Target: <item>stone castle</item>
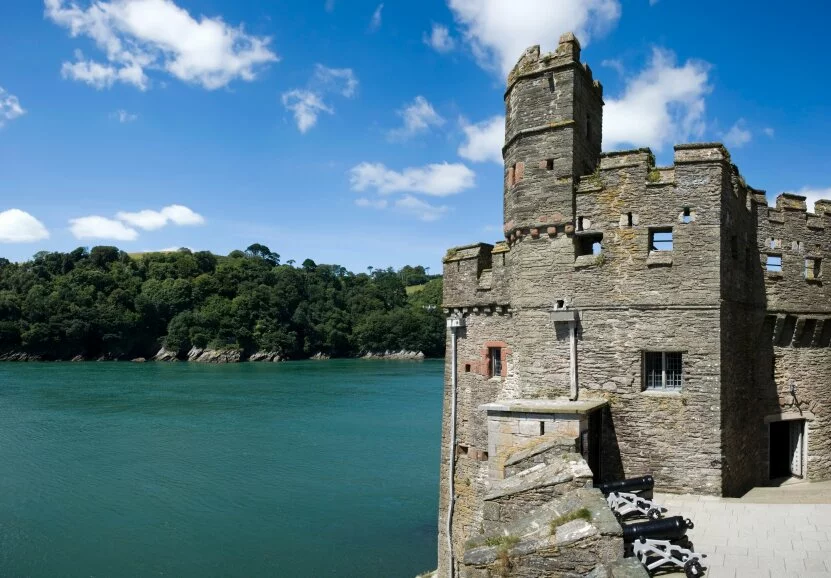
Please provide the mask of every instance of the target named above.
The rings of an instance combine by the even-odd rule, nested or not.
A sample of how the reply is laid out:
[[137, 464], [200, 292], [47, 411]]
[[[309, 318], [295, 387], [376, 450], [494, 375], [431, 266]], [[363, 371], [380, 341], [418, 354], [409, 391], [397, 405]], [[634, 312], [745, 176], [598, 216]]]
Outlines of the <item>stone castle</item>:
[[517, 520], [521, 507], [538, 506], [551, 498], [551, 464], [567, 451], [582, 455], [583, 460], [560, 463], [556, 469], [557, 484], [652, 474], [660, 491], [737, 496], [754, 487], [790, 477], [831, 480], [831, 284], [823, 280], [824, 259], [831, 259], [831, 201], [817, 201], [814, 214], [806, 211], [806, 198], [784, 193], [769, 207], [765, 192], [748, 186], [721, 143], [677, 145], [672, 166], [658, 167], [649, 148], [601, 154], [603, 101], [602, 86], [580, 60], [580, 45], [573, 34], [565, 34], [554, 53], [541, 54], [538, 46], [527, 49], [508, 77], [505, 99], [504, 241], [451, 248], [444, 259], [444, 309], [448, 319], [439, 518], [439, 576], [457, 575], [467, 546], [500, 523]]

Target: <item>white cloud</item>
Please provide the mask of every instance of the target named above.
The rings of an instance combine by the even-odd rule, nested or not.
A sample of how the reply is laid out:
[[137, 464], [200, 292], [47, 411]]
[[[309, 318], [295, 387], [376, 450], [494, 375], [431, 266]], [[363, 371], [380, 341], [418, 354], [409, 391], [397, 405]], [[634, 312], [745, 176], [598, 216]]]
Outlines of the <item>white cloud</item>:
[[111, 118], [115, 119], [119, 122], [123, 124], [134, 122], [138, 119], [138, 115], [129, 112], [123, 109], [119, 109], [111, 114]]
[[810, 212], [814, 212], [815, 208], [815, 202], [819, 200], [831, 200], [831, 187], [827, 188], [804, 187], [798, 191], [787, 191], [787, 193], [806, 197], [807, 210]]
[[286, 109], [293, 112], [298, 129], [301, 133], [305, 133], [317, 123], [318, 116], [323, 113], [333, 114], [333, 109], [327, 105], [319, 94], [306, 90], [295, 89], [285, 93], [282, 96], [282, 102]]
[[4, 126], [5, 122], [13, 120], [25, 114], [27, 112], [21, 106], [17, 97], [9, 93], [2, 87], [0, 87], [0, 127]]
[[220, 88], [237, 79], [253, 81], [260, 66], [279, 59], [269, 48], [270, 38], [246, 34], [242, 26], [235, 27], [227, 24], [219, 17], [200, 16], [198, 20], [171, 0], [95, 0], [86, 9], [66, 0], [45, 0], [45, 17], [68, 29], [71, 37], [88, 36], [105, 55], [108, 65], [77, 57], [74, 63], [64, 62], [62, 69], [63, 75], [104, 89], [119, 81], [144, 89], [149, 85], [145, 70], [162, 70], [183, 81], [200, 85], [209, 90]]
[[390, 138], [397, 139], [406, 139], [420, 133], [426, 132], [432, 127], [437, 127], [443, 125], [445, 121], [435, 110], [426, 98], [422, 96], [416, 96], [412, 103], [411, 103], [396, 113], [403, 118], [403, 127], [389, 131]]
[[149, 210], [144, 210], [136, 212], [120, 212], [116, 214], [116, 218], [132, 226], [147, 230], [154, 230], [159, 229], [171, 223], [176, 225], [185, 226], [202, 225], [205, 221], [203, 217], [191, 209], [182, 205], [170, 205], [163, 208], [159, 211]]
[[705, 128], [705, 98], [712, 88], [708, 84], [709, 65], [705, 62], [689, 60], [682, 66], [677, 65], [675, 55], [670, 51], [654, 48], [649, 66], [636, 76], [628, 78], [623, 95], [619, 98], [606, 98], [603, 128], [603, 149], [614, 150], [622, 145], [649, 146], [660, 152], [667, 145], [685, 141], [692, 137], [701, 137]]
[[373, 200], [363, 197], [355, 200], [355, 204], [360, 207], [364, 208], [385, 209], [388, 205], [388, 201], [385, 199], [381, 199]]
[[347, 98], [355, 96], [359, 82], [353, 70], [349, 68], [338, 69], [316, 64], [315, 69], [309, 84], [311, 88], [301, 89], [293, 89], [282, 94], [282, 103], [287, 110], [293, 112], [298, 129], [301, 133], [305, 133], [315, 125], [321, 113], [334, 114], [334, 109], [324, 101], [324, 94], [335, 92]]
[[463, 164], [452, 164], [446, 163], [407, 168], [400, 172], [389, 169], [381, 163], [370, 163], [364, 162], [350, 169], [350, 181], [352, 190], [361, 192], [370, 189], [374, 189], [380, 194], [386, 194], [402, 192], [417, 193], [441, 197], [459, 193], [474, 186], [475, 182], [475, 173]]
[[76, 52], [76, 62], [63, 62], [61, 70], [62, 77], [83, 82], [99, 90], [110, 87], [116, 82], [130, 84], [143, 91], [148, 88], [149, 81], [144, 72], [142, 67], [134, 65], [126, 66], [119, 68], [84, 59], [82, 53]]
[[355, 95], [359, 82], [353, 70], [349, 68], [338, 69], [334, 68], [329, 68], [320, 64], [316, 64], [313, 78], [313, 82], [320, 91], [331, 91], [338, 92], [349, 99]]
[[400, 212], [410, 214], [423, 221], [436, 221], [440, 219], [450, 211], [450, 207], [443, 205], [439, 207], [418, 199], [411, 195], [405, 195], [395, 202], [395, 209]]
[[771, 138], [775, 138], [775, 132], [774, 128], [770, 127], [762, 128], [765, 135]]
[[750, 130], [746, 128], [746, 121], [742, 118], [737, 121], [722, 137], [724, 142], [728, 147], [739, 148], [746, 144], [752, 140], [752, 134]]
[[601, 66], [613, 69], [622, 77], [625, 73], [625, 68], [622, 60], [618, 59], [606, 59], [601, 62]]
[[382, 11], [384, 7], [384, 3], [380, 3], [377, 7], [373, 13], [370, 23], [370, 30], [374, 31], [379, 29], [382, 24]]
[[130, 241], [135, 240], [138, 236], [138, 232], [119, 221], [99, 216], [88, 216], [70, 220], [70, 232], [78, 239], [107, 239], [123, 241]]
[[593, 36], [602, 34], [615, 25], [620, 16], [621, 8], [619, 0], [558, 0], [556, 4], [549, 0], [448, 0], [448, 4], [461, 30], [462, 34], [480, 65], [507, 74], [513, 67], [528, 46], [538, 44], [545, 50], [555, 49], [560, 34], [573, 30], [585, 47]]
[[463, 118], [460, 119], [460, 124], [465, 136], [465, 142], [458, 148], [458, 153], [461, 157], [474, 162], [484, 162], [488, 161], [503, 164], [502, 150], [505, 136], [505, 118], [501, 116], [495, 116], [478, 123], [470, 124]]
[[49, 232], [41, 222], [30, 214], [18, 209], [10, 209], [5, 211], [0, 212], [0, 242], [7, 243], [26, 243], [38, 241], [49, 238]]
[[433, 22], [430, 34], [424, 33], [423, 36], [423, 42], [435, 50], [440, 53], [447, 53], [451, 51], [455, 48], [455, 39], [451, 36], [447, 27]]

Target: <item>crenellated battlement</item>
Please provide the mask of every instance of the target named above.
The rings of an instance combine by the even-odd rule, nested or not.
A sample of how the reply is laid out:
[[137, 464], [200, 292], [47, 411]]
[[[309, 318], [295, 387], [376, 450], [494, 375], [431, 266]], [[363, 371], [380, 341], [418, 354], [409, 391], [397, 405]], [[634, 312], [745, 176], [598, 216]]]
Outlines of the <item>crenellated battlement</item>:
[[593, 78], [592, 69], [586, 64], [580, 62], [581, 48], [579, 41], [574, 34], [569, 32], [561, 36], [554, 52], [542, 53], [539, 44], [527, 48], [507, 77], [507, 86], [505, 94], [506, 99], [518, 80], [540, 75], [567, 67], [579, 66], [593, 87], [598, 97], [602, 98], [603, 92], [602, 84]]

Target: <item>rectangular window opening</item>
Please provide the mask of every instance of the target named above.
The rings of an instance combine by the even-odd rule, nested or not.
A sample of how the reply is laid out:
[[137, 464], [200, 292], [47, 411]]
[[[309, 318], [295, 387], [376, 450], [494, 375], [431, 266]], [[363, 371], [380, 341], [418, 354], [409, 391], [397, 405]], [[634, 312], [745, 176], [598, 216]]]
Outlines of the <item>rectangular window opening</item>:
[[777, 344], [781, 347], [786, 347], [791, 345], [794, 337], [797, 319], [795, 316], [787, 315]]
[[672, 228], [661, 228], [659, 229], [651, 229], [649, 237], [650, 247], [650, 251], [673, 251], [673, 232]]
[[680, 352], [644, 352], [644, 386], [646, 390], [676, 390], [681, 388], [683, 384], [683, 354]]
[[464, 369], [465, 373], [469, 373], [471, 370], [471, 364], [465, 364], [465, 365]]
[[490, 377], [497, 377], [502, 375], [502, 360], [501, 356], [502, 352], [502, 349], [498, 347], [492, 347], [488, 349], [489, 360], [490, 362]]
[[552, 159], [546, 159], [546, 170], [550, 171], [554, 169], [554, 160]]
[[803, 332], [798, 345], [802, 347], [809, 347], [813, 341], [814, 334], [816, 329], [817, 319], [807, 319], [804, 325]]
[[631, 212], [628, 212], [627, 215], [627, 224], [629, 227], [633, 226], [633, 216]]
[[583, 231], [584, 229], [584, 217], [580, 216], [579, 215], [577, 222], [577, 231]]
[[541, 436], [545, 435], [545, 423], [544, 421], [540, 421], [539, 424], [539, 435]]
[[777, 255], [768, 255], [766, 263], [766, 270], [769, 272], [773, 272], [782, 273], [782, 257]]
[[810, 280], [817, 279], [821, 278], [821, 259], [817, 258], [807, 258], [805, 261], [805, 278]]
[[460, 456], [467, 456], [469, 450], [469, 446], [461, 444], [457, 444], [457, 454]]
[[683, 223], [688, 224], [692, 221], [691, 210], [689, 207], [684, 207], [683, 211], [682, 220]]
[[548, 83], [549, 89], [551, 92], [555, 92], [556, 88], [556, 83], [553, 72], [548, 77]]
[[575, 238], [576, 257], [592, 255], [596, 256], [602, 254], [602, 234], [593, 234], [589, 235], [581, 235]]

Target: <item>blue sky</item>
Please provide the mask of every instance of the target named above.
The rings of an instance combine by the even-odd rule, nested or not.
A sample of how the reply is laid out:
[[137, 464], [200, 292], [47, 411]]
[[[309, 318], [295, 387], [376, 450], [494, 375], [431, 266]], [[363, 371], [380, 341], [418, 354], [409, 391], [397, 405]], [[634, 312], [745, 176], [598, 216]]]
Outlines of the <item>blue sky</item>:
[[604, 150], [651, 146], [661, 164], [671, 164], [674, 142], [723, 140], [749, 183], [770, 193], [801, 190], [811, 199], [831, 196], [829, 83], [825, 35], [831, 7], [819, 2], [795, 2], [785, 10], [780, 3], [657, 0], [422, 0], [418, 2], [345, 0], [4, 0], [0, 5], [0, 256], [22, 261], [36, 252], [111, 243], [131, 252], [183, 246], [223, 253], [260, 241], [287, 259], [343, 264], [351, 270], [419, 263], [438, 271], [446, 247], [500, 238], [502, 173], [499, 157], [505, 73], [527, 45], [538, 44], [550, 51], [563, 31], [575, 30], [583, 44], [583, 56], [605, 88]]

